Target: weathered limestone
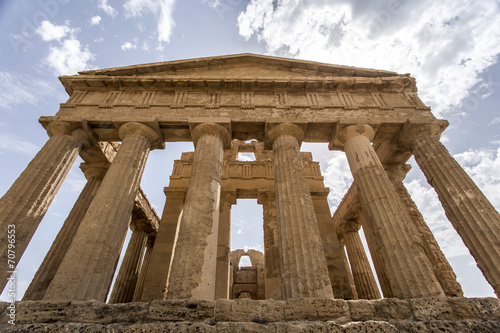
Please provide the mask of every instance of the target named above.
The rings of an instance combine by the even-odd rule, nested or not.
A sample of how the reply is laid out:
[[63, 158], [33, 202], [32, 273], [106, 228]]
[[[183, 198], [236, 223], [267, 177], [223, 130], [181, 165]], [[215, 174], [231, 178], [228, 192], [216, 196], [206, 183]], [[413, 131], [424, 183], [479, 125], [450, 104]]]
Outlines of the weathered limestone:
[[[50, 138], [10, 188], [0, 200], [0, 227], [3, 231], [0, 235], [0, 243], [5, 245], [0, 250], [0, 289], [3, 289], [10, 274], [15, 268], [37, 228], [78, 155], [81, 147], [90, 145], [89, 138], [81, 128], [73, 127], [70, 123], [56, 121], [48, 125], [47, 131]], [[15, 225], [15, 260], [8, 261], [8, 245], [8, 225]]]
[[72, 243], [44, 297], [47, 300], [88, 300], [92, 299], [104, 301], [108, 292], [126, 233], [132, 210], [148, 155], [151, 148], [155, 148], [159, 138], [157, 132], [150, 127], [137, 123], [125, 123], [120, 129], [122, 144], [108, 170], [97, 193], [88, 210], [74, 238]]
[[178, 236], [169, 276], [167, 288], [167, 298], [171, 299], [180, 298], [193, 298], [209, 300], [213, 300], [215, 296], [215, 270], [217, 259], [217, 245], [219, 210], [220, 184], [221, 180], [223, 156], [223, 149], [229, 145], [231, 138], [227, 129], [216, 123], [203, 123], [194, 127], [192, 135], [195, 146], [195, 154], [191, 173], [191, 177], [183, 212], [180, 222]]
[[276, 210], [275, 189], [259, 193], [257, 202], [263, 206], [263, 218], [264, 240], [265, 277], [265, 298], [267, 299], [282, 300], [281, 288], [280, 257], [280, 252], [277, 221]]
[[360, 226], [351, 222], [350, 227], [345, 229], [342, 235], [345, 243], [354, 280], [358, 297], [358, 299], [379, 299], [381, 296], [372, 271], [358, 232]]
[[463, 296], [463, 292], [461, 287], [451, 266], [441, 250], [429, 227], [424, 220], [415, 203], [408, 192], [402, 181], [406, 173], [412, 166], [397, 164], [386, 167], [388, 175], [394, 186], [399, 196], [406, 208], [411, 219], [415, 225], [424, 245], [424, 250], [432, 265], [434, 273], [446, 296], [451, 297], [456, 297]]
[[436, 191], [445, 211], [446, 215], [463, 240], [465, 244], [476, 261], [477, 265], [493, 288], [497, 296], [500, 297], [500, 215], [477, 186], [451, 155], [439, 140], [439, 136], [442, 130], [443, 123], [438, 122], [425, 126], [412, 126], [402, 134], [401, 142], [412, 151], [418, 164], [426, 177], [429, 183]]
[[52, 245], [25, 293], [23, 300], [42, 300], [48, 287], [55, 275], [82, 221], [101, 184], [103, 178], [108, 168], [108, 164], [96, 163], [93, 164], [83, 163], [80, 167], [84, 172], [87, 182], [74, 205]]
[[180, 216], [181, 216], [186, 194], [186, 188], [178, 188], [166, 187], [164, 191], [166, 195], [166, 200], [162, 216], [160, 222], [160, 226], [154, 243], [154, 247], [151, 252], [150, 264], [146, 268], [142, 293], [137, 295], [137, 300], [143, 301], [150, 301], [156, 299], [163, 299], [166, 291], [167, 281], [171, 265], [171, 261], [178, 230]]
[[331, 214], [327, 198], [328, 192], [326, 191], [321, 193], [315, 193], [312, 197], [314, 206], [325, 257], [327, 264], [329, 275], [335, 298], [350, 299], [356, 299], [356, 292], [352, 287], [349, 280], [349, 276], [348, 263], [346, 266], [345, 257], [342, 252], [345, 251], [339, 241], [332, 222]]
[[230, 241], [231, 232], [230, 234], [231, 216], [231, 205], [236, 204], [236, 193], [230, 192], [223, 192], [221, 195], [220, 204], [219, 221], [217, 251], [216, 278], [215, 285], [215, 299], [229, 299], [230, 273], [230, 259], [231, 245]]
[[139, 302], [141, 297], [143, 293], [145, 278], [148, 271], [149, 266], [151, 259], [153, 248], [155, 242], [156, 236], [148, 236], [146, 243], [146, 248], [145, 253], [140, 270], [137, 282], [132, 301], [135, 302]]
[[358, 187], [368, 227], [376, 244], [380, 262], [386, 273], [393, 295], [398, 298], [407, 298], [431, 296], [445, 296], [435, 277], [430, 263], [422, 248], [422, 242], [411, 220], [392, 185], [370, 142], [373, 138], [375, 133], [372, 127], [366, 125], [348, 126], [339, 133], [339, 139], [344, 142], [344, 148], [353, 176]]
[[138, 279], [140, 268], [144, 253], [147, 238], [147, 234], [145, 231], [138, 228], [134, 220], [132, 220], [131, 223], [132, 234], [130, 239], [121, 265], [108, 303], [124, 303], [132, 301]]
[[304, 133], [298, 126], [290, 123], [284, 123], [273, 128], [266, 133], [266, 139], [273, 149], [277, 210], [278, 231], [281, 256], [282, 294], [283, 299], [306, 297], [315, 298], [332, 298], [333, 294], [314, 209], [301, 158], [299, 149]]

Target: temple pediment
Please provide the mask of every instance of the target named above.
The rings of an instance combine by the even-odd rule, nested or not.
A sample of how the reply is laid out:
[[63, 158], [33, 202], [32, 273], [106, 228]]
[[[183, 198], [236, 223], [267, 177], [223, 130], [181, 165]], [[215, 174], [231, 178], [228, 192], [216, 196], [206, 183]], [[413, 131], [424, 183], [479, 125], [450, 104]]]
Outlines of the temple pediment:
[[238, 54], [234, 55], [201, 58], [175, 61], [169, 61], [147, 64], [80, 72], [81, 75], [112, 76], [141, 76], [170, 77], [175, 78], [180, 77], [187, 78], [191, 77], [213, 79], [229, 79], [233, 78], [246, 79], [263, 79], [267, 78], [282, 79], [307, 79], [337, 77], [364, 77], [369, 78], [402, 76], [394, 72], [361, 68], [320, 63], [309, 61], [282, 58], [251, 54]]

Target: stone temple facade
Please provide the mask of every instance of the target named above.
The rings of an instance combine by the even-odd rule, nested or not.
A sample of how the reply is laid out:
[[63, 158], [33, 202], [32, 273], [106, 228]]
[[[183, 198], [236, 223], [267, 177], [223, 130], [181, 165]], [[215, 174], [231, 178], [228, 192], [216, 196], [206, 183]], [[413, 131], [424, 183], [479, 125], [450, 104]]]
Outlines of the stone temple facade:
[[[461, 237], [496, 294], [500, 296], [500, 215], [438, 139], [448, 122], [436, 119], [417, 95], [415, 80], [407, 74], [255, 55], [242, 54], [87, 71], [59, 78], [70, 96], [55, 115], [39, 118], [50, 138], [0, 201], [1, 244], [8, 244], [8, 225], [15, 225], [17, 256], [23, 253], [78, 154], [85, 162], [80, 166], [88, 181], [22, 300], [15, 305], [16, 326], [8, 322], [12, 304], [2, 304], [0, 328], [12, 331], [165, 331], [284, 332], [309, 331], [359, 332], [424, 332], [429, 331], [500, 332], [500, 305], [497, 298], [465, 299], [453, 271], [402, 182], [409, 167], [406, 162], [412, 155], [437, 194], [451, 223]], [[196, 149], [175, 162], [162, 215], [159, 219], [139, 185], [150, 150], [165, 148], [165, 142], [193, 141]], [[300, 152], [301, 142], [324, 142], [331, 149], [345, 152], [355, 181], [332, 216], [326, 198], [330, 189], [325, 188], [318, 163], [313, 161], [310, 153]], [[263, 207], [264, 253], [230, 252], [230, 211], [237, 198], [256, 198]], [[15, 267], [8, 267], [8, 246], [0, 249], [1, 280], [3, 288]], [[133, 232], [111, 293], [110, 288], [128, 227]], [[254, 152], [256, 161], [243, 162], [236, 159], [238, 152]], [[252, 268], [236, 267], [242, 254], [251, 256]], [[363, 228], [370, 253], [365, 253], [358, 230]], [[375, 272], [371, 270], [367, 257], [373, 260]]]

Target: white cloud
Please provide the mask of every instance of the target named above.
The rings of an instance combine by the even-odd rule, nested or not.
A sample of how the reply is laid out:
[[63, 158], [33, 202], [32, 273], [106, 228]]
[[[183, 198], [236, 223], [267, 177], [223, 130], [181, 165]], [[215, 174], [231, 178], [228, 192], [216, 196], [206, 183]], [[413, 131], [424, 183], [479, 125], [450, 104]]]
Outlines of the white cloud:
[[124, 42], [126, 43], [122, 44], [121, 49], [123, 50], [136, 49], [137, 47], [136, 45], [129, 42]]
[[123, 5], [126, 12], [126, 17], [141, 17], [145, 14], [154, 14], [157, 20], [157, 37], [159, 42], [169, 42], [172, 31], [175, 25], [172, 15], [175, 5], [175, 0], [126, 0], [128, 1]]
[[14, 152], [26, 155], [34, 156], [40, 149], [40, 147], [22, 139], [14, 135], [4, 134], [0, 134], [0, 156], [7, 152], [10, 153]]
[[239, 33], [247, 39], [254, 37], [266, 45], [269, 53], [331, 63], [383, 69], [404, 73], [408, 72], [417, 78], [421, 97], [437, 115], [444, 114], [450, 105], [458, 106], [469, 91], [480, 79], [478, 75], [495, 62], [500, 49], [500, 29], [500, 8], [495, 0], [445, 2], [428, 0], [413, 2], [388, 1], [370, 2], [361, 1], [345, 2], [329, 2], [322, 0], [283, 0], [278, 2], [271, 0], [251, 0], [246, 9], [238, 18]]
[[495, 150], [470, 150], [453, 156], [459, 162], [485, 195], [498, 210], [500, 210], [500, 146]]
[[335, 151], [331, 152], [332, 156], [327, 162], [326, 170], [323, 172], [324, 178], [325, 186], [330, 188], [330, 192], [328, 196], [328, 199], [331, 206], [332, 212], [334, 212], [349, 188], [353, 181], [353, 178], [344, 152]]
[[500, 117], [497, 117], [493, 119], [489, 124], [489, 125], [493, 125], [498, 124], [500, 123]]
[[218, 0], [202, 0], [203, 3], [207, 3], [211, 8], [215, 8], [219, 6], [220, 5], [220, 1]]
[[55, 25], [48, 21], [42, 21], [39, 27], [34, 31], [45, 41], [59, 40], [73, 33], [73, 30], [67, 25]]
[[106, 13], [108, 15], [113, 17], [117, 15], [118, 14], [117, 10], [108, 4], [107, 0], [99, 0], [98, 7], [100, 9]]
[[91, 68], [89, 62], [95, 59], [95, 55], [90, 52], [88, 46], [82, 46], [79, 40], [73, 37], [65, 40], [60, 45], [51, 47], [47, 56], [44, 61], [48, 65], [53, 68], [58, 75], [69, 74], [75, 74], [79, 71]]
[[93, 25], [98, 25], [101, 21], [101, 17], [98, 15], [93, 16], [90, 20], [90, 24]]

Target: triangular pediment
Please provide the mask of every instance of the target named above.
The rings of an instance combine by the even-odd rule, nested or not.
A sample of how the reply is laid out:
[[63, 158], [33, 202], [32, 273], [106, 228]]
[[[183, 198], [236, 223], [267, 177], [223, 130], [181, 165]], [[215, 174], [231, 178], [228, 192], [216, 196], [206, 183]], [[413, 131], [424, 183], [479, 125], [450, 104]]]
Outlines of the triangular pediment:
[[300, 60], [250, 54], [239, 54], [233, 55], [163, 62], [80, 72], [81, 75], [112, 76], [133, 76], [144, 77], [148, 76], [177, 78], [236, 79], [264, 79], [268, 78], [281, 79], [297, 79], [337, 77], [391, 77], [401, 75], [394, 72], [336, 65]]

